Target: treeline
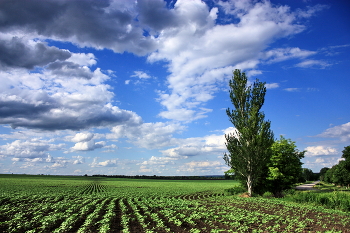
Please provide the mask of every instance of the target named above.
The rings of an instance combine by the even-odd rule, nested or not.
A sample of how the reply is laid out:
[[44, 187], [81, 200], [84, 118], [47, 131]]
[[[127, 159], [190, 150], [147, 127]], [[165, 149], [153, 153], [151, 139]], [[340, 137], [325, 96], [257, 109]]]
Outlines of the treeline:
[[321, 172], [321, 180], [327, 183], [331, 183], [340, 186], [345, 186], [349, 188], [350, 186], [350, 146], [346, 146], [342, 152], [343, 153], [342, 158], [345, 160], [339, 161], [339, 163], [335, 165], [331, 168], [327, 168], [327, 167], [321, 169], [320, 174]]
[[137, 175], [133, 176], [125, 175], [105, 175], [98, 174], [94, 175], [91, 176], [95, 177], [99, 177], [116, 178], [120, 178], [139, 179], [152, 179], [171, 180], [221, 180], [225, 179], [225, 177], [219, 175], [215, 176], [159, 176], [155, 175], [151, 176], [143, 175]]

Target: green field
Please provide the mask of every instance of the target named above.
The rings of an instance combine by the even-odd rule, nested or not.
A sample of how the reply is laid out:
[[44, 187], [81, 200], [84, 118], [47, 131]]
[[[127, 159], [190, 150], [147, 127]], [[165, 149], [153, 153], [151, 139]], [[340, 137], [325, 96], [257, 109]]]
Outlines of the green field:
[[226, 196], [224, 190], [238, 184], [233, 181], [227, 180], [197, 180], [193, 181], [121, 179], [113, 178], [12, 175], [0, 175], [0, 232], [350, 232], [350, 220], [349, 213], [310, 205], [287, 202], [282, 199], [268, 199], [259, 197], [249, 198], [234, 196]]

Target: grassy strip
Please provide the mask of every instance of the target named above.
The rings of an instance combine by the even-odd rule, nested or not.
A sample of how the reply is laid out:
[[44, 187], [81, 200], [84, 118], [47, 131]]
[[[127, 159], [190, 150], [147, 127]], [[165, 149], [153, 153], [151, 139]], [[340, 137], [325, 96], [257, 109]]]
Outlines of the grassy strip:
[[329, 192], [329, 191], [325, 192], [315, 191], [297, 191], [293, 193], [295, 194], [288, 195], [283, 199], [287, 201], [292, 201], [300, 203], [307, 203], [315, 205], [321, 205], [328, 208], [332, 209], [336, 209], [348, 212], [350, 212], [350, 192], [338, 191]]

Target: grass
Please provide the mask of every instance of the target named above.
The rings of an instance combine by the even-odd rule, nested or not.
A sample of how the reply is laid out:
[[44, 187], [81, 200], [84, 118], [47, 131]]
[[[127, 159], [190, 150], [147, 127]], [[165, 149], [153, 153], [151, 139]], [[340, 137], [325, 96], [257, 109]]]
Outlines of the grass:
[[318, 189], [320, 191], [350, 191], [350, 189], [346, 187], [340, 187], [333, 184], [329, 184], [324, 182], [319, 182], [321, 183], [316, 184], [314, 187]]
[[321, 182], [313, 187], [317, 190], [303, 191], [299, 191], [291, 190], [292, 192], [287, 193], [283, 200], [294, 202], [302, 203], [306, 203], [310, 205], [319, 206], [323, 206], [330, 209], [336, 209], [341, 210], [346, 212], [350, 212], [350, 192], [344, 190], [344, 188], [334, 186], [334, 185]]

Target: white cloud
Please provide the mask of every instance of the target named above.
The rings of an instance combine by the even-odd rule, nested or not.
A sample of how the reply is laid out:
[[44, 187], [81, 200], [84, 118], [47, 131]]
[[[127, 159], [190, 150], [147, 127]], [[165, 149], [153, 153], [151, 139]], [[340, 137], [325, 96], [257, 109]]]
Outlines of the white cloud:
[[251, 76], [259, 75], [263, 73], [261, 70], [248, 70], [246, 73], [248, 77], [253, 77]]
[[309, 6], [308, 5], [307, 10], [304, 11], [299, 9], [297, 12], [297, 16], [301, 18], [308, 18], [314, 15], [319, 11], [323, 11], [321, 10], [326, 9], [330, 7], [326, 5], [324, 5], [318, 4], [313, 6]]
[[286, 88], [283, 90], [290, 92], [298, 92], [302, 89], [300, 88]]
[[195, 172], [196, 174], [200, 173], [201, 174], [212, 173], [221, 174], [224, 172], [223, 171], [227, 170], [227, 166], [225, 166], [223, 162], [217, 161], [192, 161], [187, 163], [186, 163], [178, 168], [177, 172], [186, 172], [191, 173]]
[[72, 142], [83, 142], [90, 141], [94, 136], [94, 134], [90, 133], [78, 133], [72, 138]]
[[118, 148], [119, 147], [114, 144], [110, 144], [112, 145], [106, 145], [102, 147], [106, 150], [102, 151], [104, 153], [108, 153], [115, 152], [116, 148], [117, 150]]
[[350, 139], [350, 122], [337, 126], [335, 126], [333, 127], [328, 129], [322, 133], [318, 135], [317, 136], [317, 137], [332, 138], [338, 138], [342, 141], [349, 141]]
[[147, 166], [141, 165], [138, 172], [143, 173], [149, 173], [153, 171], [154, 170], [146, 167]]
[[214, 134], [202, 137], [193, 138], [179, 139], [177, 141], [179, 146], [165, 150], [161, 150], [163, 156], [167, 157], [180, 159], [185, 158], [196, 156], [218, 155], [222, 154], [227, 151], [225, 144], [226, 140], [224, 135], [231, 133], [235, 133], [235, 130], [232, 126], [222, 131], [224, 134]]
[[142, 148], [153, 149], [160, 148], [173, 145], [177, 141], [173, 138], [173, 134], [178, 133], [186, 128], [178, 123], [169, 123], [157, 122], [155, 123], [145, 123], [137, 125], [129, 126], [120, 125], [112, 128], [112, 134], [107, 135], [106, 138], [109, 139], [128, 138], [130, 143], [132, 143]]
[[325, 160], [321, 158], [317, 158], [315, 161], [315, 163], [324, 163], [325, 161]]
[[65, 168], [70, 162], [70, 161], [63, 157], [57, 157], [55, 158], [48, 154], [46, 156], [33, 158], [23, 157], [18, 157], [10, 159], [15, 163], [22, 162], [22, 165], [19, 167], [22, 169], [32, 168], [33, 173], [34, 172], [38, 172], [39, 166], [37, 165], [42, 164], [49, 164], [51, 163], [53, 165], [44, 165], [43, 168], [47, 170], [51, 170], [52, 168], [56, 169], [57, 168]]
[[142, 71], [134, 71], [134, 75], [131, 75], [131, 77], [137, 77], [141, 79], [148, 79], [152, 77], [146, 73]]
[[74, 158], [73, 164], [81, 164], [85, 163], [85, 158], [84, 157], [79, 155], [80, 156], [72, 156], [72, 158]]
[[76, 144], [70, 149], [73, 151], [91, 151], [100, 148], [104, 147], [106, 143], [103, 141], [97, 142], [95, 143], [94, 137], [95, 135], [91, 133], [87, 132], [88, 133], [77, 133], [71, 140], [72, 142], [76, 142]]
[[272, 89], [280, 87], [279, 86], [279, 84], [277, 83], [267, 83], [266, 85], [265, 83], [265, 87], [268, 89]]
[[[231, 75], [234, 68], [239, 68], [245, 70], [255, 69], [261, 59], [275, 62], [293, 58], [303, 58], [315, 53], [297, 48], [277, 49], [270, 51], [265, 51], [269, 44], [279, 38], [293, 35], [302, 31], [305, 27], [296, 23], [297, 16], [286, 6], [274, 6], [268, 1], [254, 3], [250, 2], [235, 1], [228, 3], [219, 2], [225, 6], [226, 13], [232, 14], [241, 20], [237, 24], [215, 25], [218, 9], [213, 7], [211, 11], [203, 1], [177, 1], [173, 12], [180, 20], [177, 27], [164, 28], [157, 38], [158, 50], [152, 53], [147, 59], [151, 62], [164, 60], [169, 62], [169, 69], [171, 73], [168, 77], [168, 91], [159, 92], [159, 102], [167, 109], [159, 114], [163, 118], [182, 121], [190, 121], [205, 117], [210, 110], [202, 110], [204, 104], [214, 97], [214, 93], [218, 90], [216, 84], [226, 82]], [[260, 71], [250, 71], [254, 75]]]
[[331, 147], [319, 146], [310, 146], [305, 148], [306, 152], [307, 151], [305, 155], [306, 155], [306, 157], [325, 156], [323, 155], [334, 155], [338, 154], [338, 153], [337, 149]]
[[[114, 94], [109, 90], [110, 86], [103, 83], [110, 78], [101, 72], [99, 68], [92, 72], [88, 67], [82, 67], [74, 63], [65, 65], [60, 64], [50, 69], [45, 69], [39, 73], [29, 73], [26, 71], [17, 69], [10, 72], [0, 71], [2, 77], [3, 83], [0, 88], [0, 102], [4, 110], [0, 119], [0, 123], [5, 124], [10, 124], [13, 128], [20, 127], [32, 128], [45, 130], [84, 129], [92, 127], [139, 123], [141, 119], [138, 115], [133, 112], [121, 109], [111, 104]], [[75, 70], [75, 76], [67, 77], [71, 70]]]
[[97, 62], [95, 57], [94, 54], [90, 53], [84, 54], [86, 53], [72, 53], [72, 56], [66, 61], [72, 62], [76, 64], [78, 64], [82, 66], [89, 66], [96, 65]]
[[33, 138], [34, 139], [26, 140], [27, 141], [20, 140], [16, 140], [12, 142], [5, 145], [0, 146], [0, 154], [7, 157], [24, 158], [32, 159], [37, 158], [43, 158], [47, 156], [47, 152], [49, 151], [53, 151], [62, 149], [64, 146], [64, 144], [52, 144], [52, 142], [48, 140], [44, 140]]
[[114, 159], [106, 160], [102, 162], [97, 162], [98, 158], [94, 158], [92, 163], [89, 165], [92, 167], [114, 167], [118, 166], [118, 159]]
[[158, 157], [152, 156], [149, 160], [142, 162], [141, 165], [162, 165], [167, 164], [171, 163], [169, 164], [174, 164], [174, 160], [176, 160], [176, 158], [166, 157]]
[[49, 167], [54, 168], [65, 168], [66, 167], [68, 162], [66, 161], [59, 161], [55, 162], [52, 166]]
[[307, 68], [318, 68], [323, 69], [331, 65], [331, 64], [327, 63], [329, 62], [319, 60], [315, 60], [309, 59], [310, 60], [306, 60], [301, 62], [296, 65], [296, 67]]
[[272, 63], [284, 61], [289, 59], [300, 58], [305, 58], [312, 55], [316, 54], [317, 53], [313, 51], [303, 50], [299, 48], [278, 48], [276, 49], [267, 51], [263, 56], [264, 56], [264, 59], [266, 59], [268, 63]]
[[104, 147], [105, 143], [105, 142], [102, 141], [94, 143], [96, 142], [92, 139], [89, 141], [85, 141], [76, 143], [71, 149], [74, 151], [91, 151], [100, 148]]

